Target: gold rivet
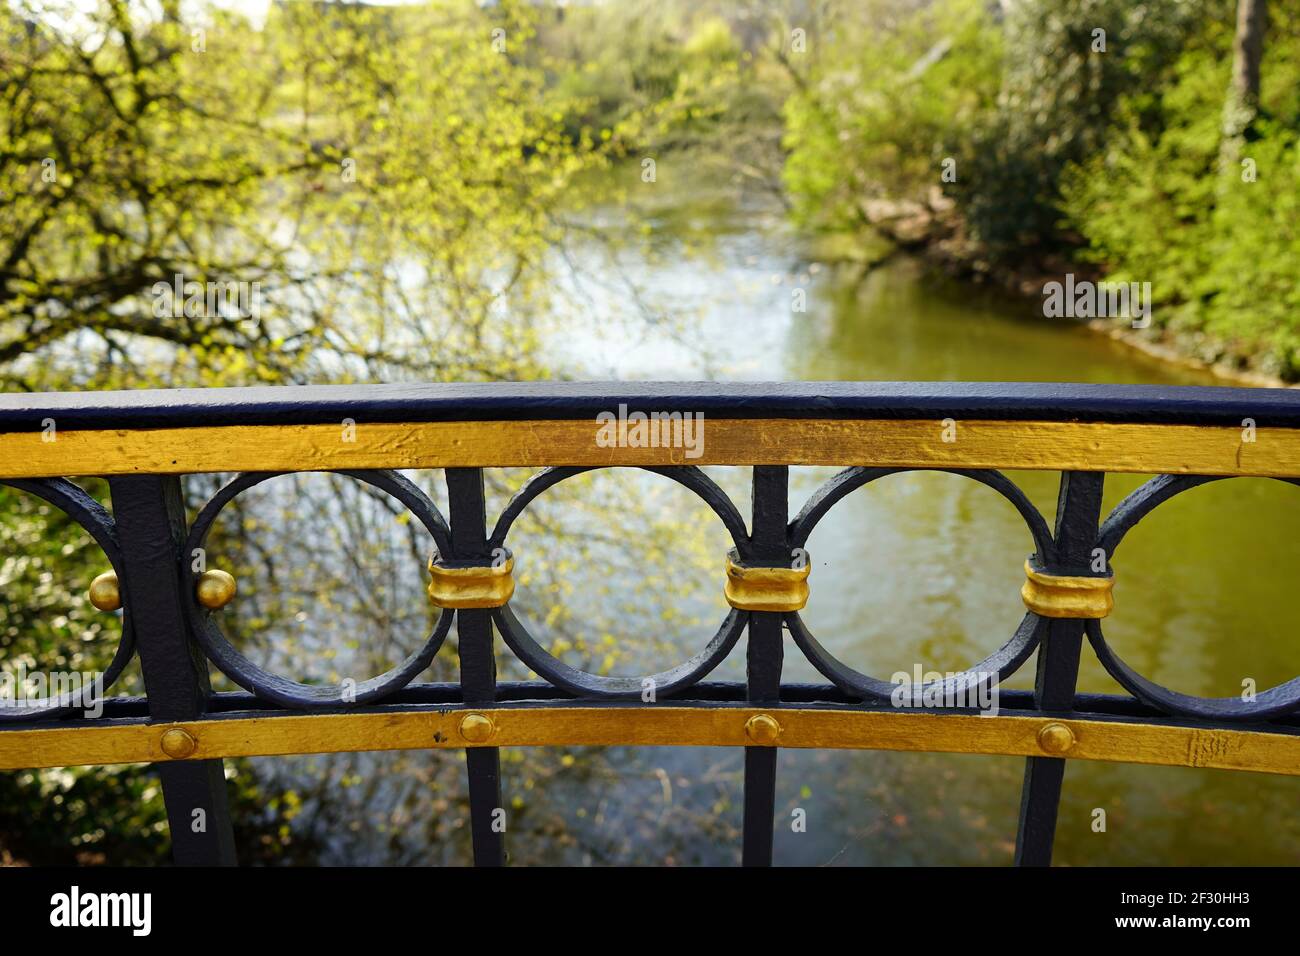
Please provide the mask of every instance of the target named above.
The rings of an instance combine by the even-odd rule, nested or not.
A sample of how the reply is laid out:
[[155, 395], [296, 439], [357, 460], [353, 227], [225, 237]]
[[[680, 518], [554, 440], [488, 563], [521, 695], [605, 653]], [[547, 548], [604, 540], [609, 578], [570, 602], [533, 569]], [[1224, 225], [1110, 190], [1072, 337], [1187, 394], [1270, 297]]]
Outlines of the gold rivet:
[[173, 728], [163, 734], [161, 740], [161, 748], [167, 756], [178, 759], [186, 757], [194, 753], [197, 747], [196, 739], [183, 729]]
[[228, 572], [216, 569], [203, 572], [199, 577], [196, 590], [197, 599], [200, 604], [210, 609], [218, 609], [225, 606], [237, 593], [236, 581]]
[[1057, 754], [1064, 754], [1074, 746], [1076, 739], [1072, 730], [1066, 725], [1059, 723], [1049, 723], [1041, 728], [1038, 734], [1038, 741], [1041, 748], [1048, 753]]
[[93, 579], [88, 590], [89, 599], [92, 605], [102, 611], [114, 611], [122, 607], [118, 578], [114, 571], [106, 571]]
[[781, 732], [781, 727], [773, 717], [765, 714], [758, 714], [751, 717], [745, 724], [746, 735], [751, 742], [762, 745], [770, 745], [775, 744]]
[[495, 730], [493, 722], [488, 716], [478, 713], [471, 713], [463, 717], [459, 727], [461, 736], [466, 740], [472, 743], [481, 743], [486, 741], [491, 737]]

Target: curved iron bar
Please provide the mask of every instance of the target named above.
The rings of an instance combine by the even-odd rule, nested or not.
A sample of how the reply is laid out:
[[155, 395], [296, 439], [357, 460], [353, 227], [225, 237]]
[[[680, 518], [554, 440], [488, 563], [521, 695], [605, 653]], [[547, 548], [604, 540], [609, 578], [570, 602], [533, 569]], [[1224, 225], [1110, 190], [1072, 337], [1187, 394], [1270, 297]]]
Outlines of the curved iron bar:
[[[742, 557], [748, 557], [750, 552], [749, 534], [743, 517], [725, 492], [699, 469], [691, 466], [673, 468], [645, 467], [639, 469], [669, 478], [696, 493], [714, 512], [726, 527]], [[526, 481], [510, 500], [498, 519], [489, 538], [488, 548], [502, 547], [511, 528], [526, 507], [543, 492], [565, 480], [580, 474], [617, 466], [588, 466], [584, 467], [557, 467], [544, 469]]]
[[[588, 673], [565, 664], [541, 646], [507, 604], [493, 613], [493, 618], [505, 642], [520, 660], [540, 676], [575, 695], [606, 699], [638, 699], [650, 689], [655, 697], [667, 696], [696, 684], [714, 670], [729, 655], [749, 620], [749, 613], [732, 609], [703, 650], [682, 663], [650, 675], [630, 677], [609, 677]], [[642, 469], [671, 479], [697, 494], [722, 521], [741, 555], [752, 552], [750, 538], [744, 519], [724, 491], [696, 467], [685, 466], [678, 468], [646, 468]], [[511, 499], [497, 521], [488, 542], [490, 549], [503, 547], [511, 527], [527, 506], [546, 490], [571, 477], [599, 469], [590, 467], [548, 468], [530, 478]]]
[[[37, 496], [62, 511], [88, 533], [104, 553], [108, 562], [122, 580], [122, 559], [113, 518], [98, 502], [77, 485], [63, 478], [51, 479], [16, 479], [0, 480], [0, 484]], [[0, 722], [34, 720], [43, 717], [64, 716], [86, 708], [85, 689], [79, 693], [65, 693], [55, 702], [27, 707], [0, 707]], [[124, 601], [120, 635], [116, 652], [102, 676], [101, 693], [106, 692], [116, 681], [134, 654], [135, 642], [129, 602]]]
[[[945, 700], [970, 699], [972, 694], [978, 695], [1017, 671], [1036, 649], [1044, 634], [1045, 620], [1028, 611], [1011, 638], [986, 658], [949, 678], [927, 684], [902, 685], [872, 677], [844, 664], [822, 646], [796, 612], [785, 615], [785, 621], [793, 640], [814, 667], [841, 690], [854, 697], [884, 703], [892, 702], [903, 686], [908, 686], [909, 701], [918, 701], [937, 693]], [[835, 504], [855, 490], [883, 477], [916, 471], [940, 471], [976, 480], [998, 492], [1014, 506], [1029, 528], [1039, 559], [1049, 565], [1055, 562], [1056, 547], [1044, 517], [1016, 485], [999, 472], [984, 470], [875, 468], [856, 467], [843, 470], [819, 488], [790, 523], [789, 539], [793, 547], [803, 547], [814, 529]]]
[[790, 539], [793, 546], [803, 547], [818, 523], [833, 506], [853, 491], [882, 477], [911, 472], [934, 472], [951, 474], [972, 479], [997, 491], [1015, 507], [1025, 521], [1033, 538], [1038, 555], [1043, 562], [1050, 565], [1055, 561], [1055, 545], [1051, 531], [1042, 515], [1018, 487], [1000, 472], [994, 470], [893, 468], [852, 467], [840, 472], [818, 489], [791, 522]]
[[505, 642], [520, 660], [541, 677], [579, 697], [610, 699], [641, 699], [649, 691], [651, 700], [670, 696], [701, 681], [727, 657], [748, 623], [749, 612], [732, 609], [704, 649], [687, 660], [663, 671], [646, 676], [610, 677], [593, 674], [571, 667], [552, 655], [533, 638], [508, 605], [494, 610], [493, 618]]
[[[207, 657], [230, 679], [257, 697], [291, 708], [304, 709], [366, 705], [394, 694], [415, 679], [431, 662], [448, 635], [454, 614], [444, 608], [426, 642], [392, 669], [351, 687], [341, 684], [326, 686], [308, 685], [271, 673], [256, 665], [230, 643], [214, 619], [214, 613], [192, 600], [186, 602], [191, 625]], [[369, 484], [399, 499], [427, 528], [440, 551], [450, 551], [449, 527], [435, 505], [419, 488], [402, 475], [390, 471], [342, 472], [337, 473]], [[283, 473], [244, 473], [223, 486], [197, 515], [186, 542], [184, 555], [203, 547], [214, 521], [226, 505], [240, 493]], [[186, 585], [192, 594], [198, 578], [189, 562], [183, 562]]]
[[[1300, 676], [1258, 693], [1252, 702], [1237, 697], [1209, 698], [1174, 691], [1145, 677], [1125, 662], [1106, 640], [1099, 620], [1089, 620], [1086, 626], [1086, 632], [1094, 651], [1109, 674], [1138, 700], [1160, 711], [1181, 716], [1228, 721], [1259, 721], [1292, 713], [1300, 709]], [[1102, 548], [1108, 565], [1118, 545], [1139, 521], [1161, 504], [1190, 489], [1233, 476], [1161, 475], [1143, 484], [1119, 503], [1103, 523], [1098, 534], [1097, 547]], [[1300, 479], [1272, 479], [1299, 486]]]

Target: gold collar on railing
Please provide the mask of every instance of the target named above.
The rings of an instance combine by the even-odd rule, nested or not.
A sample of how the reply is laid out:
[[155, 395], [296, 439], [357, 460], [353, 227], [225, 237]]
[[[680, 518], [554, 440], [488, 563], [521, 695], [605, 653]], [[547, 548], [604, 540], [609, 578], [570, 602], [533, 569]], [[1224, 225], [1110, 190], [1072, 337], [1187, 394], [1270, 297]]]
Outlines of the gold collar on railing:
[[428, 567], [432, 579], [428, 587], [428, 595], [434, 605], [443, 608], [461, 609], [494, 608], [505, 605], [514, 593], [513, 556], [507, 552], [505, 559], [487, 566], [471, 567], [447, 567], [439, 563], [437, 556], [431, 558]]
[[1028, 558], [1024, 566], [1027, 579], [1021, 591], [1022, 598], [1027, 608], [1040, 616], [1054, 618], [1099, 619], [1108, 616], [1113, 608], [1113, 576], [1109, 574], [1103, 577], [1056, 575], [1035, 567]]
[[752, 567], [738, 563], [738, 556], [734, 550], [727, 555], [725, 598], [733, 608], [752, 611], [785, 612], [801, 610], [806, 604], [809, 596], [808, 578], [811, 565], [805, 562], [800, 568], [778, 567]]

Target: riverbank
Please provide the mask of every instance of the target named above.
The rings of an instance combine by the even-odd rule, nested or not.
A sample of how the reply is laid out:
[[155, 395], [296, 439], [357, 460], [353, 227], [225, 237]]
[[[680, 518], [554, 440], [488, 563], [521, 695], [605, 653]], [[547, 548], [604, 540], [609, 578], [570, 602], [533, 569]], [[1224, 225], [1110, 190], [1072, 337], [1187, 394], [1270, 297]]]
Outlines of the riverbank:
[[1143, 336], [1136, 331], [1099, 319], [1095, 319], [1084, 323], [1092, 330], [1139, 352], [1178, 367], [1206, 372], [1224, 380], [1226, 384], [1270, 388], [1300, 388], [1300, 383], [1288, 382], [1277, 376], [1245, 369], [1235, 368], [1223, 362], [1206, 362], [1179, 349], [1177, 345], [1169, 344]]
[[[1146, 329], [1134, 329], [1129, 320], [1118, 321], [1102, 318], [1085, 319], [1047, 319], [1051, 321], [1076, 321], [1097, 334], [1117, 342], [1130, 349], [1175, 367], [1207, 373], [1232, 385], [1273, 388], [1297, 388], [1300, 383], [1286, 381], [1279, 376], [1248, 367], [1255, 356], [1232, 351], [1201, 332], [1178, 333], [1165, 326], [1152, 326]], [[1065, 281], [1067, 274], [1072, 274], [1076, 280], [1104, 281], [1104, 274], [1088, 267], [1075, 265], [1059, 272], [1029, 274], [1003, 273], [1000, 284], [1025, 300], [1027, 306], [1035, 306], [1041, 311], [1044, 289], [1049, 283]], [[1207, 353], [1217, 355], [1213, 360], [1199, 357]]]
[[[1251, 387], [1290, 388], [1300, 387], [1300, 383], [1286, 381], [1279, 376], [1250, 368], [1248, 364], [1255, 356], [1235, 352], [1201, 332], [1178, 333], [1166, 326], [1152, 326], [1146, 329], [1134, 329], [1129, 320], [1092, 319], [1047, 319], [1051, 321], [1071, 321], [1080, 323], [1090, 330], [1142, 354], [1179, 368], [1208, 373], [1228, 384]], [[1067, 275], [1073, 275], [1075, 280], [1104, 281], [1106, 274], [1089, 265], [1070, 263], [1059, 265], [1054, 271], [1032, 270], [1002, 270], [984, 275], [1025, 301], [1026, 305], [1041, 314], [1044, 290], [1051, 282], [1065, 283]], [[1217, 355], [1212, 359], [1202, 358], [1207, 353]]]
[[1051, 318], [1043, 315], [1044, 290], [1053, 282], [1064, 283], [1068, 274], [1078, 281], [1103, 282], [1107, 274], [1093, 264], [1076, 262], [1058, 254], [1037, 260], [1027, 259], [1014, 268], [993, 261], [967, 236], [965, 226], [953, 203], [935, 188], [925, 203], [878, 199], [862, 204], [862, 213], [872, 230], [859, 236], [823, 236], [816, 244], [819, 253], [840, 261], [857, 263], [870, 270], [899, 254], [915, 256], [942, 273], [960, 281], [997, 287], [1024, 302], [1026, 312], [1050, 321], [1076, 322], [1096, 333], [1144, 355], [1181, 369], [1207, 373], [1228, 384], [1252, 387], [1295, 388], [1300, 384], [1250, 366], [1259, 356], [1237, 350], [1201, 331], [1177, 331], [1168, 326], [1154, 325], [1146, 329], [1133, 329], [1127, 320]]

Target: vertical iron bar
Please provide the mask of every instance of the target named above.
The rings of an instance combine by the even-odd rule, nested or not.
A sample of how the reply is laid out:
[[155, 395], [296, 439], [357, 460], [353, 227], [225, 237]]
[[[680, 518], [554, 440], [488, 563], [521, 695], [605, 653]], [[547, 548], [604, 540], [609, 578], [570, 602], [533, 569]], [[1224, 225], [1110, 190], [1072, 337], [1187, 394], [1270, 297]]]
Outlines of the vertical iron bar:
[[[1019, 866], [1050, 866], [1066, 759], [1053, 757], [1028, 757], [1025, 771], [1014, 862]], [[1064, 472], [1061, 477], [1055, 532], [1058, 567], [1087, 574], [1100, 518], [1104, 473]], [[1038, 710], [1067, 712], [1073, 709], [1081, 647], [1086, 623], [1080, 619], [1049, 619], [1046, 633], [1038, 651], [1034, 701]]]
[[[494, 747], [467, 747], [466, 752], [474, 862], [476, 866], [500, 866], [505, 864], [504, 834], [493, 827], [503, 810], [501, 793], [499, 748]], [[446, 474], [449, 496], [450, 528], [453, 554], [445, 556], [456, 561], [487, 561], [491, 558], [486, 539], [486, 511], [482, 470], [475, 468], [448, 468]], [[493, 627], [490, 609], [457, 609], [456, 616], [462, 697], [466, 705], [488, 704], [495, 700], [496, 680]]]
[[[151, 717], [154, 722], [182, 722], [203, 717], [211, 690], [206, 659], [190, 631], [184, 602], [194, 599], [183, 592], [180, 561], [185, 532], [185, 515], [179, 478], [172, 476], [123, 476], [109, 479], [111, 502], [123, 558], [122, 595], [131, 613]], [[195, 761], [178, 761], [155, 764], [161, 780], [175, 862], [179, 865], [236, 865], [235, 848], [222, 759]]]
[[[747, 867], [771, 866], [772, 856], [778, 747], [752, 747], [745, 748], [744, 808], [742, 864]], [[751, 542], [754, 562], [789, 567], [792, 557], [788, 539], [788, 468], [783, 466], [757, 466], [753, 469]], [[779, 612], [750, 612], [747, 649], [747, 699], [754, 703], [779, 703], [783, 655], [783, 614]]]

